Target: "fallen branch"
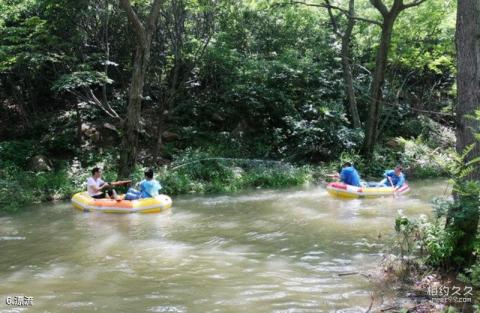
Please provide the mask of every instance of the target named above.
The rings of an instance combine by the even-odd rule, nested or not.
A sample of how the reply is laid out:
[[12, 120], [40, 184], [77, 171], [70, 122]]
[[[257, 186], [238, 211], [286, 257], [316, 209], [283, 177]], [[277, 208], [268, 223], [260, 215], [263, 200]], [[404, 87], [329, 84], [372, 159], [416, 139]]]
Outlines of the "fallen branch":
[[369, 313], [371, 310], [374, 302], [374, 298], [373, 294], [369, 295], [371, 296], [371, 300], [370, 304], [368, 308], [365, 312], [365, 313]]
[[360, 273], [358, 272], [346, 272], [344, 273], [339, 273], [338, 276], [345, 276], [356, 275]]

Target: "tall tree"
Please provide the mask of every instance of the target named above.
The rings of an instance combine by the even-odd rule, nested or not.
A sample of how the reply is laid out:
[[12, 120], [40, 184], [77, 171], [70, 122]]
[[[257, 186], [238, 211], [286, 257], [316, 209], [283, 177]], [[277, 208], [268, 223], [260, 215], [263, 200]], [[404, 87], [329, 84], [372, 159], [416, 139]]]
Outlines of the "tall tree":
[[180, 98], [188, 93], [187, 87], [195, 78], [194, 70], [200, 63], [214, 34], [216, 14], [222, 10], [221, 1], [213, 0], [203, 0], [196, 3], [189, 3], [183, 0], [173, 0], [162, 11], [161, 29], [165, 32], [165, 39], [161, 43], [162, 47], [155, 50], [168, 58], [167, 64], [160, 64], [160, 71], [164, 72], [164, 77], [158, 82], [158, 86], [162, 87], [161, 96], [158, 102], [158, 111], [156, 124], [157, 130], [154, 134], [156, 138], [156, 143], [153, 150], [152, 157], [154, 163], [162, 162], [161, 153], [163, 149], [163, 132], [168, 129], [171, 118], [175, 111]]
[[340, 51], [342, 63], [342, 71], [348, 103], [348, 109], [354, 128], [360, 128], [361, 124], [357, 106], [357, 101], [353, 84], [353, 80], [351, 58], [351, 40], [353, 29], [355, 25], [355, 0], [349, 0], [348, 12], [346, 13], [347, 21], [345, 28], [343, 32], [340, 30], [335, 17], [332, 11], [332, 7], [329, 0], [325, 0], [325, 4], [328, 12], [333, 30], [337, 37], [339, 37], [341, 41], [341, 51]]
[[[456, 108], [456, 148], [458, 153], [463, 154], [466, 148], [467, 153], [463, 162], [467, 164], [480, 157], [480, 147], [474, 135], [480, 132], [480, 120], [472, 118], [480, 108], [480, 2], [476, 0], [458, 0], [457, 15], [456, 45], [457, 51], [457, 92], [458, 102]], [[479, 213], [479, 202], [480, 167], [477, 162], [459, 183], [461, 191], [455, 194], [455, 203], [448, 212], [447, 221], [447, 227], [459, 234], [455, 238], [450, 263], [463, 265], [467, 265], [472, 258], [474, 243], [478, 231]]]
[[126, 13], [132, 29], [135, 35], [136, 43], [132, 74], [129, 91], [129, 95], [127, 113], [124, 123], [124, 132], [122, 143], [118, 173], [120, 177], [128, 177], [133, 171], [137, 157], [137, 153], [139, 133], [144, 82], [150, 59], [150, 54], [152, 39], [154, 34], [162, 3], [162, 0], [154, 0], [149, 13], [145, 24], [141, 21], [139, 17], [132, 7], [129, 0], [119, 0], [120, 5]]
[[371, 156], [378, 137], [378, 127], [382, 111], [383, 99], [383, 88], [385, 77], [388, 54], [391, 43], [392, 34], [395, 21], [400, 13], [406, 9], [412, 7], [417, 6], [427, 0], [414, 0], [410, 3], [406, 3], [402, 0], [394, 0], [390, 10], [382, 0], [370, 0], [370, 2], [380, 13], [382, 17], [381, 36], [379, 46], [376, 53], [375, 68], [373, 75], [373, 79], [370, 92], [370, 103], [368, 113], [368, 118], [366, 123], [365, 136], [363, 147], [363, 154], [367, 157]]
[[[299, 1], [292, 1], [283, 4], [297, 4], [306, 6], [326, 8], [329, 16], [331, 25], [334, 33], [341, 41], [341, 48], [340, 52], [343, 78], [347, 97], [347, 109], [350, 115], [350, 118], [354, 128], [360, 128], [361, 124], [353, 82], [352, 63], [352, 58], [351, 47], [353, 30], [357, 20], [381, 26], [382, 24], [374, 20], [357, 16], [355, 13], [355, 0], [349, 0], [348, 10], [332, 4], [329, 0], [324, 0], [323, 4], [310, 3]], [[337, 21], [337, 18], [343, 14], [347, 20], [343, 30], [342, 30]], [[336, 17], [333, 12], [334, 10], [340, 12]]]

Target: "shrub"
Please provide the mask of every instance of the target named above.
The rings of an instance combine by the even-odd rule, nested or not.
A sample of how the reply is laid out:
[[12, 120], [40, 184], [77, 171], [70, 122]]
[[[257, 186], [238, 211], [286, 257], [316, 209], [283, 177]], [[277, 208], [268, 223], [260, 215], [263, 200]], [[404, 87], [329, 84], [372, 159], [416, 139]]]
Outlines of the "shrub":
[[209, 193], [232, 192], [248, 188], [267, 188], [293, 186], [305, 183], [311, 179], [311, 170], [307, 167], [295, 167], [286, 163], [272, 161], [258, 160], [227, 158], [220, 158], [210, 157], [207, 153], [193, 150], [188, 150], [186, 154], [176, 161], [169, 171], [164, 171], [160, 176], [161, 183], [164, 187], [164, 192], [172, 195], [190, 193]]
[[22, 168], [26, 168], [31, 157], [36, 154], [40, 154], [44, 152], [43, 149], [38, 146], [36, 141], [32, 140], [27, 140], [19, 141], [14, 140], [8, 141], [0, 142], [0, 167], [17, 166]]

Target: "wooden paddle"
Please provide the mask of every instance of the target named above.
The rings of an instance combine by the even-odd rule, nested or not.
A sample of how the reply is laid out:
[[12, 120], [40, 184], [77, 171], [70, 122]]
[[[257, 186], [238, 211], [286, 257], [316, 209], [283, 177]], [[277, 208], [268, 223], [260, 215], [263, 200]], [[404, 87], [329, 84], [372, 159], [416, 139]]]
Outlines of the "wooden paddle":
[[389, 180], [391, 185], [392, 185], [393, 190], [393, 194], [394, 198], [398, 198], [398, 195], [397, 195], [395, 187], [392, 180], [390, 176], [387, 176], [388, 180]]
[[130, 185], [132, 181], [130, 180], [126, 180], [124, 181], [119, 181], [111, 182], [110, 185], [113, 186], [123, 186]]
[[339, 176], [338, 172], [337, 174], [326, 174], [327, 177], [334, 178], [338, 178]]

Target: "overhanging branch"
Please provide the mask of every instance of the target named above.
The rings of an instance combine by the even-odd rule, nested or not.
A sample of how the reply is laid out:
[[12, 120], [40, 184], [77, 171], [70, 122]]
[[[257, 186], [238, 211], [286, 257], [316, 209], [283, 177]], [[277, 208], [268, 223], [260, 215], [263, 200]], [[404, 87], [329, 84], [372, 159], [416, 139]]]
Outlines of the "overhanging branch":
[[[319, 4], [299, 1], [291, 1], [287, 2], [279, 3], [275, 4], [278, 6], [295, 5], [302, 5], [310, 7], [316, 7], [337, 10], [348, 16], [349, 16], [349, 11], [346, 9], [339, 7], [335, 5], [317, 3]], [[363, 17], [357, 16], [350, 16], [352, 19], [380, 26], [383, 24], [381, 22]]]

